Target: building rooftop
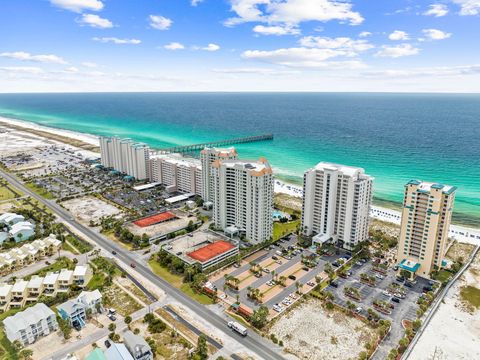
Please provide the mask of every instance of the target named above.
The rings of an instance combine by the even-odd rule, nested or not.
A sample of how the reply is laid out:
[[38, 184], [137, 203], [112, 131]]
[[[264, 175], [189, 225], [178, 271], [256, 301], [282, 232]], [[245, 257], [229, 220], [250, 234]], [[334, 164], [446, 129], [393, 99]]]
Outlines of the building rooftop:
[[145, 227], [160, 223], [166, 221], [171, 220], [176, 218], [176, 215], [171, 212], [166, 212], [155, 214], [155, 215], [140, 219], [133, 222], [136, 225], [141, 227]]
[[37, 303], [37, 304], [22, 311], [12, 316], [7, 317], [4, 321], [5, 327], [9, 329], [11, 332], [15, 333], [30, 326], [31, 324], [35, 324], [44, 319], [50, 316], [55, 316], [54, 312], [43, 303]]
[[12, 292], [22, 292], [27, 288], [28, 282], [24, 280], [17, 280], [13, 286], [12, 288]]
[[58, 279], [60, 281], [67, 281], [71, 279], [73, 275], [74, 271], [72, 270], [62, 269], [59, 274]]
[[44, 279], [44, 284], [52, 285], [56, 283], [59, 276], [59, 273], [47, 273]]
[[88, 270], [88, 266], [81, 265], [77, 265], [74, 270], [73, 273], [74, 276], [85, 276]]
[[188, 253], [187, 255], [192, 258], [202, 263], [206, 262], [211, 259], [228, 251], [235, 248], [234, 244], [221, 240], [212, 243], [192, 252]]
[[109, 348], [105, 350], [104, 354], [107, 360], [134, 360], [132, 356], [128, 351], [125, 345], [120, 343], [112, 343], [110, 347]]
[[37, 276], [33, 276], [29, 281], [27, 287], [30, 288], [39, 288], [43, 283], [44, 278], [36, 275]]
[[260, 176], [266, 174], [272, 174], [272, 168], [268, 162], [265, 158], [261, 158], [257, 161], [253, 160], [232, 160], [216, 161], [211, 165], [215, 167], [219, 167], [222, 165], [229, 168], [234, 168], [247, 171], [254, 176]]
[[338, 171], [348, 176], [354, 177], [362, 175], [368, 176], [369, 175], [365, 175], [365, 171], [363, 168], [334, 163], [326, 162], [320, 162], [313, 168], [316, 170], [322, 171], [327, 170], [334, 171]]
[[417, 180], [411, 180], [406, 184], [409, 185], [414, 185], [418, 186], [418, 190], [420, 191], [424, 191], [429, 192], [433, 189], [438, 190], [442, 190], [442, 192], [446, 194], [450, 194], [454, 192], [457, 188], [454, 186], [446, 185], [438, 183], [434, 183]]
[[4, 297], [6, 296], [10, 293], [13, 286], [9, 284], [0, 284], [0, 297]]
[[127, 347], [127, 348], [134, 349], [138, 352], [141, 353], [146, 353], [147, 351], [151, 351], [151, 348], [143, 337], [136, 335], [131, 331], [127, 331], [123, 333], [123, 336], [124, 342]]

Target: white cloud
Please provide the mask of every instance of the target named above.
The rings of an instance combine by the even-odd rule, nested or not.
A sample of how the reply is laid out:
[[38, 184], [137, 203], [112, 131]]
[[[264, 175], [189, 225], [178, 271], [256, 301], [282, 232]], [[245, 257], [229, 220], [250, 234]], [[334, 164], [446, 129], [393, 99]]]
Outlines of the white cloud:
[[70, 73], [75, 73], [79, 72], [79, 69], [75, 67], [69, 67], [65, 69], [65, 72]]
[[476, 15], [480, 14], [480, 0], [453, 0], [453, 2], [461, 7], [459, 15]]
[[0, 57], [4, 57], [22, 61], [29, 61], [36, 62], [49, 63], [66, 64], [67, 62], [62, 58], [56, 55], [51, 54], [45, 55], [33, 55], [29, 53], [20, 51], [18, 52], [8, 52], [0, 53]]
[[96, 0], [50, 0], [51, 4], [57, 7], [76, 12], [80, 13], [86, 10], [93, 11], [99, 11], [103, 9], [104, 5], [102, 1]]
[[271, 75], [287, 75], [298, 74], [301, 72], [297, 70], [279, 70], [267, 68], [227, 68], [223, 69], [212, 69], [213, 72], [227, 74], [250, 74]]
[[396, 30], [389, 35], [389, 39], [394, 41], [407, 40], [409, 39], [409, 34], [404, 31], [398, 30]]
[[274, 35], [278, 36], [283, 35], [295, 35], [300, 34], [300, 30], [296, 27], [288, 26], [272, 26], [256, 25], [253, 29], [254, 32], [259, 34], [266, 35]]
[[242, 53], [242, 58], [250, 60], [255, 60], [273, 64], [299, 68], [326, 69], [324, 68], [349, 69], [356, 69], [366, 67], [363, 63], [357, 60], [349, 61], [345, 61], [327, 62], [326, 60], [340, 56], [348, 55], [348, 53], [342, 50], [334, 49], [324, 49], [299, 47], [297, 48], [286, 48], [269, 51], [253, 50], [248, 50]]
[[80, 64], [83, 66], [89, 68], [95, 68], [99, 66], [95, 63], [91, 62], [84, 62]]
[[151, 27], [156, 29], [159, 30], [168, 30], [172, 24], [173, 22], [172, 20], [162, 16], [158, 15], [149, 15], [150, 25]]
[[426, 29], [422, 30], [423, 33], [428, 40], [441, 40], [446, 39], [451, 37], [451, 33], [449, 33], [436, 29]]
[[364, 31], [362, 32], [357, 36], [362, 37], [368, 37], [372, 35], [372, 33], [367, 31]]
[[382, 50], [376, 53], [376, 56], [385, 57], [390, 57], [395, 58], [415, 55], [419, 53], [420, 49], [416, 48], [410, 44], [399, 44], [401, 45], [394, 46], [390, 46], [386, 45], [382, 46]]
[[405, 77], [410, 77], [453, 76], [465, 75], [480, 74], [480, 64], [474, 64], [476, 65], [452, 66], [421, 68], [417, 68], [406, 70], [387, 70], [371, 71], [365, 72], [361, 75], [376, 77], [390, 77], [394, 78]]
[[213, 52], [219, 50], [220, 48], [220, 46], [216, 44], [212, 43], [209, 44], [205, 47], [199, 48], [202, 50]]
[[44, 70], [38, 67], [0, 67], [0, 71], [8, 73], [9, 75], [22, 74], [31, 74], [35, 75], [44, 73]]
[[106, 43], [123, 44], [132, 44], [136, 45], [141, 43], [141, 40], [137, 39], [133, 39], [110, 37], [104, 37], [98, 38], [100, 37], [95, 37], [91, 39], [98, 42]]
[[204, 1], [202, 0], [191, 0], [191, 6], [196, 6], [200, 3]]
[[355, 56], [358, 52], [362, 52], [373, 48], [374, 46], [366, 40], [357, 40], [346, 37], [331, 38], [327, 37], [306, 36], [302, 38], [299, 42], [302, 46], [307, 47], [312, 47], [322, 49], [335, 49], [345, 51], [344, 55], [349, 56]]
[[183, 44], [176, 42], [172, 42], [164, 46], [164, 48], [168, 50], [181, 50], [185, 48]]
[[113, 27], [113, 23], [109, 20], [101, 17], [95, 14], [82, 14], [82, 18], [77, 20], [78, 23], [86, 25], [97, 28], [111, 28]]
[[441, 17], [447, 15], [449, 11], [447, 6], [444, 4], [434, 4], [430, 5], [428, 10], [427, 11], [422, 14], [428, 16]]
[[229, 18], [224, 25], [231, 26], [241, 23], [250, 22], [265, 22], [271, 24], [285, 24], [296, 25], [302, 22], [311, 21], [318, 21], [325, 22], [333, 20], [337, 20], [355, 25], [362, 23], [364, 19], [358, 12], [352, 11], [352, 3], [335, 0], [278, 0], [274, 1], [268, 0], [230, 0], [231, 6], [231, 10], [236, 13], [237, 17]]

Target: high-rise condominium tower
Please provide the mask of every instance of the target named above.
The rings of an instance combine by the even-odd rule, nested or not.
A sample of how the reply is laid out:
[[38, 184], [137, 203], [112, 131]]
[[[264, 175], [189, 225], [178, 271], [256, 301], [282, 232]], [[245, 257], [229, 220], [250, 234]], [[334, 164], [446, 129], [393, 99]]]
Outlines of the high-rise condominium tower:
[[148, 174], [148, 168], [147, 164], [149, 157], [150, 149], [147, 145], [133, 142], [131, 139], [121, 139], [117, 137], [100, 137], [100, 141], [101, 161], [102, 165], [108, 168], [112, 168], [116, 170], [134, 177], [139, 180], [143, 180], [147, 178]]
[[202, 168], [202, 197], [204, 201], [213, 202], [212, 189], [213, 183], [212, 185], [211, 169], [212, 163], [218, 160], [234, 160], [239, 159], [235, 148], [231, 147], [229, 148], [206, 148], [201, 151], [200, 156]]
[[218, 160], [212, 163], [211, 170], [213, 209], [213, 218], [216, 226], [226, 230], [233, 230], [244, 234], [247, 239], [254, 243], [262, 242], [271, 238], [273, 229], [273, 220], [272, 216], [273, 204], [273, 177], [272, 170], [266, 159], [261, 158], [257, 161], [227, 160], [222, 161]]
[[320, 244], [330, 241], [351, 250], [359, 242], [367, 240], [368, 236], [369, 212], [372, 196], [373, 177], [366, 175], [362, 168], [353, 167], [325, 162], [321, 162], [304, 174], [304, 190], [302, 220], [302, 227], [304, 234], [313, 236], [313, 243]]
[[441, 268], [448, 235], [455, 195], [456, 187], [440, 184], [423, 182], [416, 180], [412, 180], [405, 185], [404, 205], [402, 213], [401, 229], [397, 255], [397, 260], [401, 268], [422, 277], [428, 277], [435, 266]]

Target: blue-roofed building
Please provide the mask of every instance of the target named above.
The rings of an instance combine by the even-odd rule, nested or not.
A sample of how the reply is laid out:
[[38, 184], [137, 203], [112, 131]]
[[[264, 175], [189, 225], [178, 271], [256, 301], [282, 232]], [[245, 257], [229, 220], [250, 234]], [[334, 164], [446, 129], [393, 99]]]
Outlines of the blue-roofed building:
[[90, 352], [85, 358], [85, 360], [106, 360], [106, 358], [103, 352], [100, 348], [96, 348], [96, 349]]

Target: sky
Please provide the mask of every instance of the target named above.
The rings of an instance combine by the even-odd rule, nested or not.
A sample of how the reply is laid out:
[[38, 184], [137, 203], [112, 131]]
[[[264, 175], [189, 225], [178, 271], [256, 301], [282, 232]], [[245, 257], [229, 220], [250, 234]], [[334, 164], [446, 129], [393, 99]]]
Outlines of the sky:
[[466, 92], [480, 92], [480, 0], [162, 0], [0, 0], [0, 92], [181, 91], [253, 91]]

